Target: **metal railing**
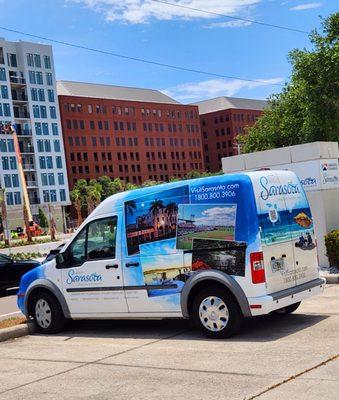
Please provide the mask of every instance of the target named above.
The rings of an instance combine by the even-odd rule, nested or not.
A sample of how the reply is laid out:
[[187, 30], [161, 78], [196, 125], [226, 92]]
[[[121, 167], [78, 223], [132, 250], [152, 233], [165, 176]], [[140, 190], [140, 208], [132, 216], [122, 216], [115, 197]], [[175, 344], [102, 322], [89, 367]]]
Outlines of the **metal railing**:
[[26, 84], [26, 79], [22, 77], [15, 76], [11, 75], [13, 76], [10, 76], [10, 82], [14, 83], [25, 84]]

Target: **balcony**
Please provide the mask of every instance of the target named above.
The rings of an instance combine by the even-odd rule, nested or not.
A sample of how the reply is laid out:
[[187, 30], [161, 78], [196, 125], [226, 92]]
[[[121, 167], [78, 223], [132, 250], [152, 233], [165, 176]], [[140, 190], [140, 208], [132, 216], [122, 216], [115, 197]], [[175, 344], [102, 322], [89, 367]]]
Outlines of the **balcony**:
[[[19, 143], [20, 152], [23, 154], [24, 153], [34, 153], [34, 147], [31, 141], [29, 140], [28, 142], [27, 140], [23, 142], [23, 141], [20, 140]], [[22, 139], [21, 137], [20, 139]]]
[[29, 171], [35, 171], [36, 169], [34, 164], [25, 163], [21, 164], [23, 165], [23, 170], [28, 172]]
[[23, 136], [32, 136], [32, 130], [30, 128], [29, 124], [25, 123], [26, 124], [16, 124], [16, 131], [17, 135], [22, 137]]
[[27, 109], [23, 108], [14, 107], [14, 117], [17, 119], [29, 119], [30, 117], [29, 111]]
[[40, 204], [40, 200], [38, 196], [29, 196], [29, 201], [31, 205], [35, 205]]
[[24, 91], [12, 90], [12, 98], [13, 102], [28, 102], [28, 98], [26, 93]]
[[35, 181], [26, 181], [26, 185], [28, 189], [34, 189], [38, 188], [38, 183]]
[[22, 77], [14, 75], [10, 75], [10, 82], [15, 85], [21, 85], [19, 86], [26, 85], [26, 79]]

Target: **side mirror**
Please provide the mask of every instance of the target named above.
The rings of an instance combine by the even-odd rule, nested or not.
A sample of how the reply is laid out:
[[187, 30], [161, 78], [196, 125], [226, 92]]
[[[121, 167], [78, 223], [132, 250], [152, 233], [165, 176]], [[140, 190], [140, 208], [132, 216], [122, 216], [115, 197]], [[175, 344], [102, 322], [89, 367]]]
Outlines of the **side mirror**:
[[56, 263], [57, 267], [62, 267], [65, 263], [66, 259], [65, 258], [64, 253], [58, 253], [56, 256]]

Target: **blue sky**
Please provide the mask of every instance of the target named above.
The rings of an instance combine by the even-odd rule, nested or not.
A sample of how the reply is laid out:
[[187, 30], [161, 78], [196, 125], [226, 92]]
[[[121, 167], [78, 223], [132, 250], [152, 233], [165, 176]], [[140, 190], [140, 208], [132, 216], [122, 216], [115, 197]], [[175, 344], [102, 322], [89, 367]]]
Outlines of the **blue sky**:
[[[0, 0], [1, 14], [1, 25], [12, 29], [118, 53], [225, 75], [266, 81], [270, 83], [279, 83], [287, 80], [291, 71], [286, 55], [292, 48], [309, 46], [308, 38], [305, 34], [232, 21], [228, 19], [157, 3], [151, 0]], [[210, 77], [189, 72], [178, 71], [140, 63], [53, 44], [57, 79], [74, 80], [159, 89], [185, 103], [224, 95], [265, 99], [269, 94], [280, 91], [279, 86]], [[307, 31], [320, 25], [319, 15], [325, 17], [337, 10], [334, 0], [167, 0], [191, 7], [290, 27]], [[32, 40], [20, 35], [0, 30], [0, 36], [10, 40]]]

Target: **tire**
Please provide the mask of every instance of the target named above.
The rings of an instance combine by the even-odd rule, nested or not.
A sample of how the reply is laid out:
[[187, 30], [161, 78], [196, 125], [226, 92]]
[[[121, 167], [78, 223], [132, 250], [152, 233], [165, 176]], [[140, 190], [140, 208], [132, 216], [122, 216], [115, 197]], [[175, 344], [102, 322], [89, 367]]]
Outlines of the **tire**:
[[301, 302], [297, 302], [297, 303], [292, 304], [283, 308], [273, 311], [273, 314], [276, 315], [280, 315], [284, 316], [288, 315], [292, 313], [300, 306]]
[[37, 329], [41, 333], [49, 334], [52, 333], [56, 333], [62, 331], [65, 326], [66, 322], [62, 309], [58, 301], [53, 294], [47, 291], [40, 291], [34, 295], [29, 306], [29, 308]]
[[202, 290], [197, 294], [193, 302], [192, 317], [195, 324], [202, 332], [206, 336], [210, 338], [219, 339], [227, 338], [235, 334], [240, 330], [244, 317], [238, 304], [234, 298], [227, 290], [220, 287], [213, 286]]

